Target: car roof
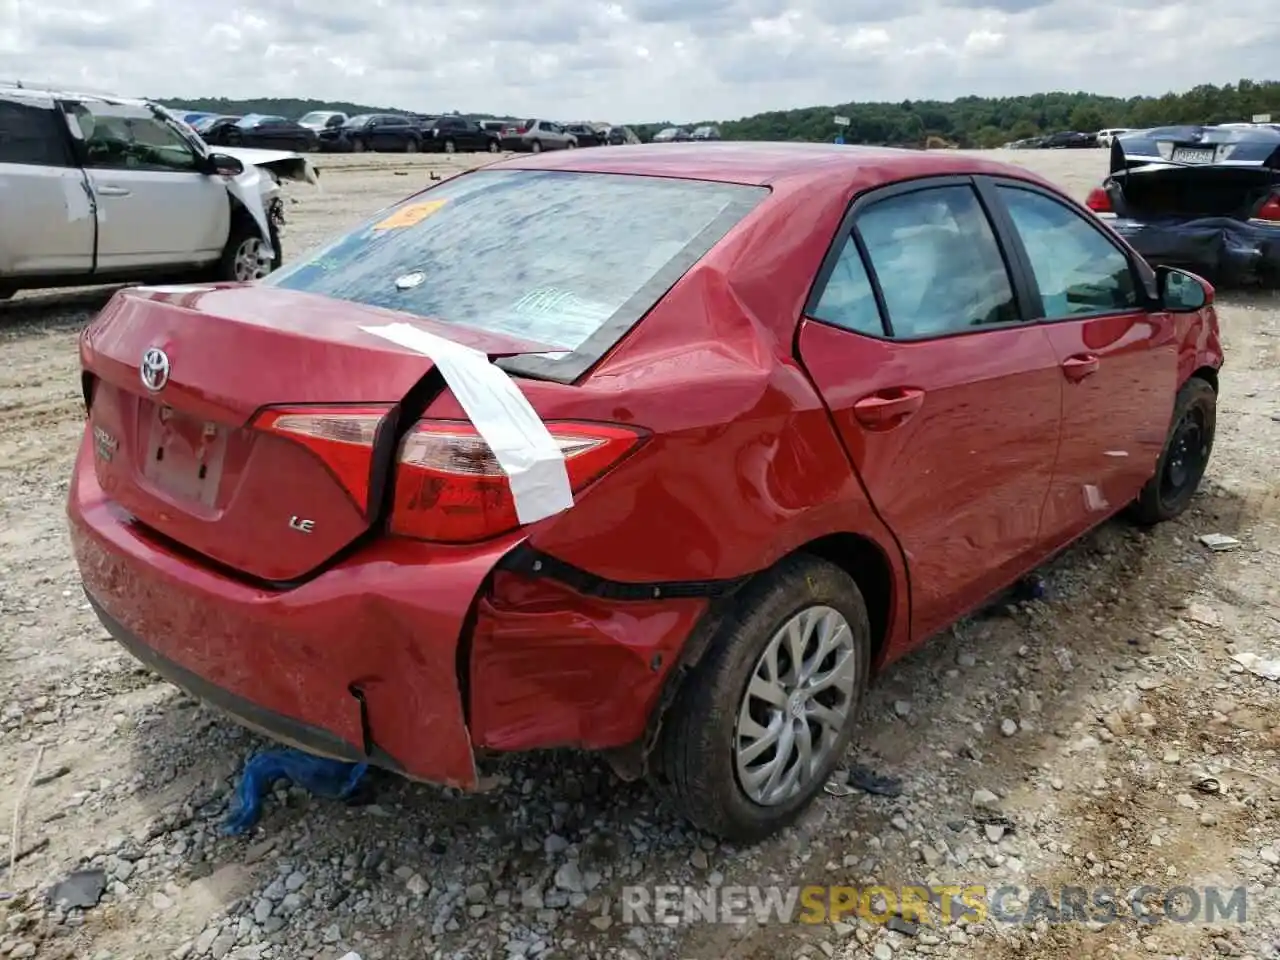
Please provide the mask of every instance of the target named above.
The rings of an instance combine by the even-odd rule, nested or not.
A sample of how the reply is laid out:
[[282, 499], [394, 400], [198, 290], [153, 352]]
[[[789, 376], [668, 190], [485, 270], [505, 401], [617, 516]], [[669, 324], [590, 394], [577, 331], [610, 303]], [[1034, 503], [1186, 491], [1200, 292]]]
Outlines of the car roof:
[[144, 107], [156, 105], [153, 101], [142, 99], [116, 96], [101, 92], [93, 93], [40, 85], [33, 86], [11, 82], [0, 82], [0, 97], [52, 107], [55, 100], [73, 100], [87, 104], [95, 102], [126, 106]]
[[784, 182], [799, 186], [807, 182], [818, 184], [829, 181], [847, 183], [851, 178], [871, 182], [887, 182], [925, 176], [983, 174], [1014, 177], [1047, 185], [1047, 181], [1022, 167], [948, 150], [933, 151], [827, 144], [722, 141], [715, 144], [688, 142], [657, 146], [636, 145], [605, 151], [561, 151], [516, 157], [489, 167], [493, 169], [535, 169], [656, 176], [766, 186]]

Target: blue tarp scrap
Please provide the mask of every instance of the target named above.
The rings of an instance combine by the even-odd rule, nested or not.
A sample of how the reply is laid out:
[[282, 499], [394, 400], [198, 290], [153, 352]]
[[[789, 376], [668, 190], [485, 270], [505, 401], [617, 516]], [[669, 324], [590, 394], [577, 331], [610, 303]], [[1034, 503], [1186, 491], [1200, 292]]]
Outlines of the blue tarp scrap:
[[364, 763], [355, 764], [318, 757], [295, 749], [279, 749], [254, 754], [246, 763], [223, 828], [224, 834], [240, 835], [256, 824], [262, 813], [263, 800], [276, 780], [285, 779], [322, 798], [344, 801], [351, 797], [360, 784], [369, 766]]

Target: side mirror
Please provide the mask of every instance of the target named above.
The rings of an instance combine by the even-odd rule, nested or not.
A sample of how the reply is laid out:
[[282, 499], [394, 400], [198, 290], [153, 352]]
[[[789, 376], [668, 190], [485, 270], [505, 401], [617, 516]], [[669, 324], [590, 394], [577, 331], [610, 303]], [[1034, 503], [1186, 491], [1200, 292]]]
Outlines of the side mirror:
[[213, 153], [207, 156], [208, 172], [215, 175], [232, 177], [238, 176], [244, 172], [244, 165], [239, 159], [225, 154]]
[[1195, 312], [1213, 303], [1214, 299], [1214, 288], [1204, 279], [1190, 272], [1174, 268], [1161, 266], [1156, 269], [1157, 287], [1161, 308], [1171, 313], [1188, 313]]

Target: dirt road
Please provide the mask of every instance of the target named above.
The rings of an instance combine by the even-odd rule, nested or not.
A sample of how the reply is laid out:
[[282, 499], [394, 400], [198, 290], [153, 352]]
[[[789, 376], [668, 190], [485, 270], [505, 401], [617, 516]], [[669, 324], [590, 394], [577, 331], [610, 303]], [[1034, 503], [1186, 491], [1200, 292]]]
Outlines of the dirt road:
[[[1058, 958], [1153, 956], [1276, 956], [1279, 949], [1280, 721], [1276, 682], [1250, 674], [1231, 655], [1280, 656], [1280, 298], [1270, 295], [1224, 295], [1219, 301], [1227, 354], [1213, 462], [1196, 505], [1181, 521], [1144, 534], [1115, 521], [1045, 570], [1046, 596], [963, 624], [890, 670], [871, 696], [856, 762], [902, 779], [901, 796], [823, 797], [797, 829], [750, 851], [718, 845], [678, 823], [642, 785], [621, 785], [589, 757], [527, 757], [505, 764], [501, 788], [477, 797], [379, 779], [372, 802], [348, 807], [281, 790], [251, 838], [223, 838], [218, 831], [239, 765], [261, 742], [159, 682], [108, 641], [81, 594], [65, 536], [63, 506], [73, 452], [83, 426], [75, 338], [106, 296], [97, 291], [27, 295], [0, 307], [0, 833], [7, 833], [21, 789], [40, 751], [39, 774], [26, 799], [15, 872], [8, 875], [8, 837], [1, 840], [0, 958], [304, 958], [530, 957], [729, 958], [907, 956]], [[995, 914], [969, 922], [883, 925], [847, 916], [839, 924], [625, 924], [624, 887], [809, 884], [1019, 886]], [[441, 157], [349, 157], [325, 165], [323, 191], [290, 189], [288, 256], [322, 241], [450, 169]], [[1245, 918], [1209, 924], [1161, 919], [1163, 890], [1192, 888], [1204, 908], [1206, 888], [1245, 888]], [[1100, 150], [1009, 154], [1082, 196], [1105, 169]], [[44, 906], [51, 883], [80, 867], [103, 869], [107, 889], [95, 908], [67, 913]], [[1056, 923], [1042, 909], [1021, 925], [1036, 886], [1056, 897], [1063, 886], [1087, 887], [1092, 922]], [[1237, 550], [1213, 554], [1195, 540], [1203, 533], [1226, 533], [1242, 542]], [[1127, 891], [1146, 884], [1150, 889], [1136, 921]], [[1109, 903], [1099, 888], [1112, 889], [1119, 920], [1101, 921]], [[1169, 906], [1188, 916], [1186, 889]], [[1196, 787], [1212, 775], [1217, 793]]]

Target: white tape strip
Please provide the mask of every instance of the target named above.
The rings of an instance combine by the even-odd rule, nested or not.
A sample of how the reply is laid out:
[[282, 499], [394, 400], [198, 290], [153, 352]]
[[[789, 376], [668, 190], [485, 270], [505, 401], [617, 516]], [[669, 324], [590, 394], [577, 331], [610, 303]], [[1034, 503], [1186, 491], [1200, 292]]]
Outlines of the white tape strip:
[[563, 452], [523, 393], [505, 372], [490, 362], [484, 353], [427, 332], [404, 322], [375, 327], [361, 326], [363, 331], [425, 355], [433, 361], [481, 437], [487, 443], [509, 480], [519, 521], [527, 525], [568, 509], [574, 504]]

